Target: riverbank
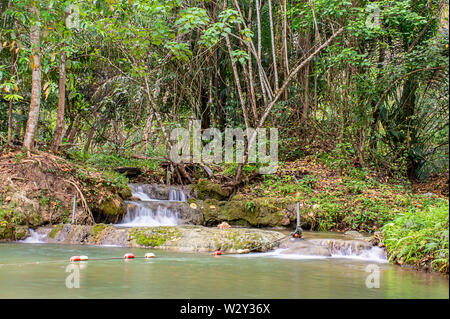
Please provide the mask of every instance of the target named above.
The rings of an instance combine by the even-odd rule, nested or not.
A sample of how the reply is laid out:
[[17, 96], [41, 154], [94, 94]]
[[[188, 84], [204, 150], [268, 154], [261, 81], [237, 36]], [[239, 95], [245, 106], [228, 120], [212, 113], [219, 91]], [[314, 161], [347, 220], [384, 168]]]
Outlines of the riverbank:
[[389, 260], [395, 264], [411, 266], [417, 269], [428, 271], [438, 271], [448, 275], [449, 269], [449, 207], [448, 203], [443, 203], [435, 207], [417, 211], [412, 211], [396, 216], [393, 221], [384, 226], [380, 235], [382, 243], [389, 253]]
[[27, 235], [26, 227], [35, 228], [44, 225], [67, 223], [73, 219], [74, 205], [74, 197], [76, 198], [75, 213], [75, 223], [92, 225], [99, 222], [115, 223], [126, 213], [125, 199], [131, 197], [131, 192], [127, 185], [128, 180], [123, 176], [111, 170], [107, 171], [98, 170], [94, 168], [77, 164], [47, 152], [36, 152], [27, 157], [25, 153], [17, 150], [1, 155], [0, 160], [0, 240], [20, 240]]
[[[281, 163], [275, 175], [259, 175], [254, 167], [246, 165], [244, 183], [234, 191], [226, 185], [226, 180], [234, 173], [236, 165], [213, 166], [213, 177], [208, 177], [204, 171], [196, 171], [193, 184], [185, 186], [192, 193], [188, 202], [177, 204], [184, 223], [213, 227], [225, 221], [233, 227], [293, 229], [296, 223], [296, 203], [299, 202], [301, 226], [306, 230], [343, 232], [351, 230], [373, 235], [377, 244], [386, 247], [393, 263], [417, 265], [419, 269], [430, 271], [438, 270], [448, 274], [448, 247], [427, 243], [427, 252], [420, 248], [417, 241], [408, 242], [402, 239], [409, 235], [401, 232], [392, 232], [389, 239], [383, 236], [385, 226], [396, 220], [398, 216], [425, 212], [448, 203], [448, 185], [441, 179], [430, 188], [422, 183], [419, 188], [414, 184], [381, 178], [368, 170], [356, 167], [334, 169], [331, 164], [314, 157], [307, 157], [301, 161]], [[126, 160], [114, 161], [97, 157], [93, 160], [68, 159], [38, 151], [28, 158], [19, 150], [3, 154], [0, 159], [0, 241], [19, 240], [29, 236], [29, 228], [69, 223], [72, 219], [73, 197], [77, 194], [76, 224], [90, 226], [97, 224], [113, 224], [119, 222], [128, 210], [126, 200], [131, 197], [128, 178], [115, 172], [112, 165], [126, 164]], [[133, 181], [147, 182], [164, 182], [164, 170], [152, 162], [142, 161], [139, 167], [143, 173]], [[396, 240], [408, 244], [410, 249], [419, 249], [416, 253], [427, 261], [418, 263], [409, 257], [405, 258], [390, 244]], [[441, 229], [448, 234], [448, 219], [440, 221]], [[430, 267], [431, 263], [440, 267]]]

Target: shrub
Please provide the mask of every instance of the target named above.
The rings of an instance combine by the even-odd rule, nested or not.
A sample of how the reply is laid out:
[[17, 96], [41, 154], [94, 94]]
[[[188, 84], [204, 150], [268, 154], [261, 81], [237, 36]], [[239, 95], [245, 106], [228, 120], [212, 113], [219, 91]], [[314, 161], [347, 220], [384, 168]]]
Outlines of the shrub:
[[409, 264], [422, 269], [430, 268], [441, 272], [448, 273], [449, 267], [449, 206], [448, 201], [441, 201], [437, 206], [420, 210], [410, 210], [395, 217], [393, 222], [386, 225], [382, 228], [384, 238], [383, 242], [388, 251], [390, 261], [396, 262], [400, 264]]

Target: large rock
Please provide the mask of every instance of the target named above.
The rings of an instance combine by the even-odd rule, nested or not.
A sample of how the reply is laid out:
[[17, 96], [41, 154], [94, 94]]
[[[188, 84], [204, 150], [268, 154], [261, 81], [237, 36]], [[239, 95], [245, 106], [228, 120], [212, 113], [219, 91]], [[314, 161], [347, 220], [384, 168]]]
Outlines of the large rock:
[[311, 239], [295, 240], [290, 238], [282, 241], [280, 244], [280, 248], [286, 248], [280, 254], [285, 254], [322, 256], [326, 257], [334, 255], [360, 255], [369, 250], [373, 247], [370, 242], [362, 240], [352, 240], [330, 239]]
[[100, 203], [94, 207], [92, 211], [96, 222], [112, 223], [116, 223], [123, 218], [127, 211], [125, 203], [121, 197], [117, 196], [112, 198], [107, 198], [101, 199]]
[[305, 240], [296, 240], [294, 241], [285, 241], [281, 247], [284, 248], [288, 247], [287, 249], [282, 251], [281, 254], [293, 255], [314, 256], [320, 256], [327, 257], [331, 256], [331, 253], [327, 247], [319, 245], [314, 244], [309, 241]]
[[[287, 212], [283, 209], [281, 204], [277, 203], [275, 199], [262, 197], [264, 198], [257, 198], [251, 201], [245, 200], [220, 201], [211, 199], [203, 201], [202, 203], [196, 202], [202, 208], [204, 220], [204, 225], [209, 226], [216, 225], [222, 222], [226, 222], [232, 225], [237, 225], [250, 227], [271, 227], [286, 226], [295, 220], [291, 215], [287, 216]], [[290, 222], [286, 222], [286, 217]]]
[[274, 231], [241, 228], [225, 229], [221, 229], [198, 226], [145, 227], [127, 228], [117, 228], [111, 225], [98, 224], [94, 226], [70, 225], [58, 225], [52, 228], [47, 227], [39, 229], [38, 232], [47, 234], [47, 240], [54, 243], [100, 245], [117, 245], [125, 247], [147, 247], [177, 251], [187, 251], [210, 252], [220, 250], [226, 252], [233, 252], [264, 251], [277, 247], [280, 240], [286, 236], [281, 233]]
[[206, 179], [199, 179], [197, 186], [197, 197], [202, 200], [209, 199], [224, 200], [228, 199], [231, 195], [233, 191], [231, 187], [226, 187], [219, 184]]

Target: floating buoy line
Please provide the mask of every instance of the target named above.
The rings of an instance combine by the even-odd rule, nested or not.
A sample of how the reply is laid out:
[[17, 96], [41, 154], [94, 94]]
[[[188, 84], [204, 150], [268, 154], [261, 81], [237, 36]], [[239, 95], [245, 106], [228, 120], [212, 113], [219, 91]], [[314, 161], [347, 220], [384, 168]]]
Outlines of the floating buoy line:
[[[69, 262], [95, 261], [108, 260], [125, 260], [142, 258], [145, 259], [155, 258], [155, 254], [153, 253], [147, 253], [143, 256], [135, 256], [135, 255], [131, 253], [127, 253], [122, 257], [111, 257], [91, 258], [91, 259], [87, 256], [83, 255], [70, 257]], [[26, 263], [14, 263], [0, 264], [0, 267], [5, 266], [18, 266], [29, 265], [44, 264], [48, 264], [67, 263], [67, 260], [55, 260], [53, 261], [32, 262]]]
[[[147, 253], [143, 256], [136, 256], [131, 253], [127, 253], [122, 257], [111, 257], [95, 258], [89, 259], [88, 256], [83, 255], [77, 256], [71, 256], [68, 262], [98, 261], [113, 260], [145, 259], [155, 258], [155, 253]], [[265, 246], [270, 246], [277, 242], [281, 241], [289, 237], [293, 237], [297, 239], [303, 239], [291, 234], [284, 237], [269, 243], [262, 244], [251, 249], [243, 249], [242, 252], [230, 253], [226, 253], [226, 255], [231, 255], [244, 253], [248, 253], [259, 249]], [[16, 263], [0, 264], [0, 267], [5, 266], [21, 266], [25, 265], [48, 264], [67, 263], [67, 260], [57, 260], [53, 261], [32, 262], [28, 263]], [[217, 250], [210, 255], [216, 256], [220, 256], [225, 254], [222, 250]]]

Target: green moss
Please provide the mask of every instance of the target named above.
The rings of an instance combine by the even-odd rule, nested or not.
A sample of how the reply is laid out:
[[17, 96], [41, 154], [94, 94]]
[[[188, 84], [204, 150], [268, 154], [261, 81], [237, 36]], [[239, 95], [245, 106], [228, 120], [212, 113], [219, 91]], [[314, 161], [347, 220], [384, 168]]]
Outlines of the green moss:
[[197, 204], [197, 202], [198, 202], [196, 198], [189, 198], [188, 201], [189, 204], [193, 203]]
[[247, 201], [241, 200], [237, 201], [233, 200], [229, 201], [220, 201], [212, 199], [204, 200], [203, 209], [205, 224], [212, 225], [225, 221], [235, 225], [263, 227], [270, 227], [279, 226], [284, 216], [285, 209], [289, 204], [274, 198], [267, 198], [266, 197], [253, 199], [252, 201]]
[[90, 234], [91, 235], [95, 237], [97, 237], [99, 233], [101, 233], [106, 227], [106, 225], [104, 224], [97, 224], [91, 229]]
[[57, 234], [61, 231], [64, 226], [63, 224], [58, 224], [60, 225], [56, 225], [50, 232], [48, 236], [51, 238], [55, 238]]
[[130, 188], [128, 186], [124, 186], [126, 187], [123, 187], [119, 190], [119, 194], [121, 198], [125, 200], [130, 198], [131, 196], [132, 198], [132, 193]]
[[158, 247], [163, 245], [169, 240], [173, 240], [178, 238], [182, 235], [176, 228], [172, 227], [153, 227], [155, 228], [137, 229], [133, 229], [131, 232], [131, 236], [135, 239], [137, 244], [142, 246], [151, 247]]
[[15, 230], [15, 238], [16, 240], [20, 240], [24, 239], [28, 236], [29, 232], [28, 227], [26, 226], [17, 226]]
[[250, 250], [261, 247], [261, 237], [257, 234], [250, 232], [246, 232], [241, 230], [233, 229], [226, 229], [217, 236], [221, 237], [214, 240], [215, 249], [229, 250], [250, 249]]
[[198, 198], [202, 200], [209, 199], [223, 200], [228, 198], [231, 194], [232, 190], [230, 188], [224, 187], [221, 185], [210, 181], [206, 179], [200, 179], [198, 182], [197, 186], [198, 190]]
[[101, 208], [102, 212], [106, 215], [109, 215], [116, 216], [120, 214], [124, 213], [124, 209], [121, 204], [120, 200], [116, 199], [105, 199], [102, 203]]

